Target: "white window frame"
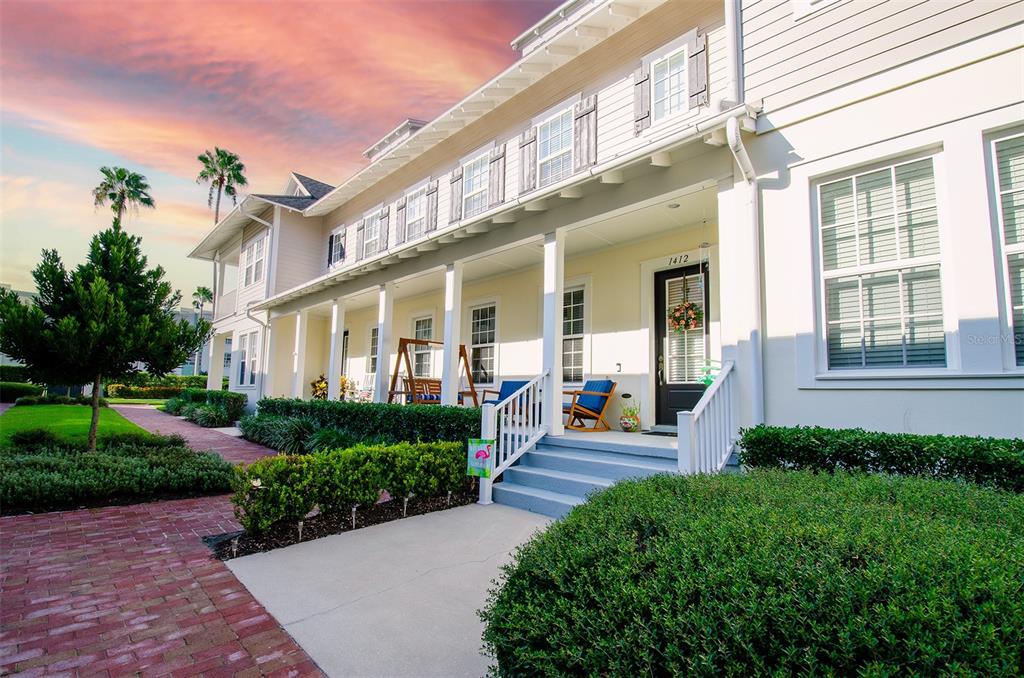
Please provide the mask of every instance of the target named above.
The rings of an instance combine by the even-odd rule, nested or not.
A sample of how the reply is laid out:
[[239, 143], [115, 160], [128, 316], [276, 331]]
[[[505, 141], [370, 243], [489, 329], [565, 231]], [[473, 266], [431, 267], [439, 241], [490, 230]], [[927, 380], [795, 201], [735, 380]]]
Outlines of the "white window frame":
[[[333, 247], [331, 254], [331, 262], [330, 266], [335, 266], [344, 261], [344, 253], [343, 246], [346, 240], [346, 226], [340, 226], [330, 233], [334, 236]], [[343, 250], [340, 257], [336, 257], [336, 254], [339, 249]]]
[[[426, 183], [420, 186], [412, 189], [406, 193], [406, 202], [405, 211], [406, 215], [405, 230], [405, 238], [406, 242], [420, 238], [426, 235], [427, 215], [427, 199], [426, 194], [427, 188]], [[412, 219], [412, 212], [411, 208], [415, 201], [419, 201], [422, 206], [422, 215], [415, 219]], [[414, 232], [412, 226], [417, 221], [421, 222], [419, 230]]]
[[[381, 231], [381, 217], [382, 205], [365, 214], [363, 218], [363, 227], [362, 258], [370, 258], [380, 253], [379, 247]], [[374, 237], [371, 239], [367, 237], [367, 224], [372, 220], [375, 224], [375, 230]], [[371, 241], [373, 244], [373, 251], [368, 251]]]
[[997, 232], [994, 238], [1000, 249], [998, 259], [999, 263], [1000, 311], [1000, 332], [1010, 340], [1003, 342], [1002, 354], [1005, 371], [1024, 373], [1024, 365], [1017, 365], [1014, 341], [1013, 310], [1009, 278], [1009, 259], [1011, 255], [1020, 254], [1024, 257], [1024, 242], [1009, 245], [1006, 241], [1006, 232], [1001, 202], [1001, 197], [1009, 191], [1001, 191], [999, 184], [998, 161], [996, 145], [999, 143], [1017, 138], [1024, 138], [1024, 130], [1017, 128], [988, 136], [989, 187]]
[[[423, 347], [418, 345], [413, 345], [411, 353], [412, 365], [416, 378], [429, 378], [433, 376], [433, 356], [434, 350], [432, 346]], [[413, 315], [410, 320], [411, 328], [411, 336], [417, 339], [417, 323], [426, 320], [430, 320], [430, 335], [429, 340], [433, 340], [435, 334], [436, 324], [433, 312], [420, 312]], [[421, 374], [417, 372], [417, 357], [424, 354], [426, 362], [426, 372]]]
[[[536, 124], [537, 130], [537, 183], [539, 189], [559, 182], [572, 176], [575, 161], [574, 152], [574, 128], [573, 105], [563, 106], [553, 113], [549, 114]], [[540, 136], [542, 128], [563, 116], [568, 116], [569, 136], [568, 147], [553, 154], [542, 156], [540, 152], [541, 142]], [[550, 162], [568, 153], [569, 163], [569, 172], [564, 176], [558, 176], [545, 182], [541, 179], [543, 166], [546, 162]]]
[[266, 235], [261, 235], [247, 242], [243, 249], [244, 265], [242, 272], [242, 289], [248, 288], [258, 284], [264, 280], [266, 269]]
[[[470, 219], [487, 211], [488, 207], [490, 157], [489, 150], [478, 154], [462, 164], [462, 219]], [[482, 169], [480, 173], [481, 180], [481, 187], [471, 193], [467, 189], [469, 178], [469, 168], [478, 163], [482, 163]], [[467, 208], [469, 199], [483, 195], [483, 201], [480, 209], [471, 214]]]
[[[690, 111], [689, 102], [689, 92], [690, 88], [689, 75], [689, 56], [688, 47], [685, 43], [681, 44], [674, 43], [668, 46], [658, 53], [653, 54], [650, 59], [649, 68], [650, 106], [651, 126], [653, 127], [670, 120], [674, 120]], [[667, 62], [678, 55], [682, 55], [683, 65], [683, 103], [681, 108], [667, 112], [660, 116], [656, 116], [655, 81], [655, 69], [661, 62]], [[669, 89], [664, 100], [669, 102], [673, 94]]]
[[379, 328], [375, 323], [369, 327], [367, 334], [367, 347], [368, 347], [366, 359], [366, 376], [369, 378], [375, 377], [377, 369], [377, 347], [379, 336], [375, 337], [379, 330]]
[[[590, 327], [591, 313], [591, 286], [589, 277], [565, 281], [563, 291], [563, 309], [564, 307], [564, 294], [580, 289], [583, 293], [583, 331], [579, 334], [567, 335], [564, 331], [564, 318], [562, 319], [563, 325], [563, 344], [562, 348], [563, 362], [563, 383], [572, 386], [583, 385], [589, 373], [591, 350], [591, 331]], [[578, 338], [582, 340], [582, 379], [578, 381], [568, 381], [564, 379], [565, 339]]]
[[[467, 351], [470, 363], [470, 369], [472, 370], [473, 349], [479, 347], [493, 346], [493, 358], [492, 381], [486, 382], [478, 382], [474, 380], [474, 386], [494, 386], [499, 380], [500, 370], [499, 366], [500, 348], [499, 322], [500, 318], [500, 305], [497, 298], [477, 300], [467, 307], [463, 327], [468, 328], [469, 342], [467, 346]], [[492, 343], [485, 343], [477, 344], [473, 343], [473, 311], [487, 307], [494, 307], [494, 339]]]
[[[957, 320], [952, 285], [955, 271], [949, 250], [951, 241], [949, 212], [945, 199], [946, 184], [942, 149], [933, 148], [891, 156], [876, 161], [831, 172], [827, 175], [814, 178], [811, 185], [813, 200], [810, 206], [813, 248], [812, 266], [815, 278], [816, 380], [899, 379], [944, 376], [958, 373], [960, 369], [960, 353], [956, 333]], [[925, 366], [830, 368], [828, 362], [826, 299], [825, 287], [827, 278], [838, 278], [933, 265], [939, 267], [943, 327], [946, 357], [946, 366]], [[938, 224], [939, 254], [872, 264], [857, 265], [825, 272], [821, 232], [821, 187], [834, 182], [926, 159], [932, 159]]]
[[257, 366], [259, 352], [258, 347], [258, 330], [251, 330], [238, 332], [238, 372], [236, 376], [236, 384], [238, 388], [254, 388], [256, 384]]

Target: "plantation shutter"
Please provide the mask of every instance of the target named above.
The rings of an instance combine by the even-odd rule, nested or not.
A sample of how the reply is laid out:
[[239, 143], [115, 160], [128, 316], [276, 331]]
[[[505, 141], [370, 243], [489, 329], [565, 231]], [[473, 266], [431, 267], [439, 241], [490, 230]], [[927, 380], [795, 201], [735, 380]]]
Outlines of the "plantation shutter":
[[463, 179], [463, 168], [460, 166], [453, 170], [450, 176], [450, 194], [449, 219], [450, 223], [454, 223], [460, 220], [462, 216], [463, 188], [462, 177]]
[[999, 198], [999, 207], [1002, 221], [1008, 280], [1008, 294], [1010, 301], [1016, 365], [1024, 366], [1024, 135], [996, 142], [996, 169]]
[[638, 136], [645, 129], [651, 126], [651, 97], [649, 64], [641, 63], [634, 73], [634, 133]]
[[403, 195], [397, 202], [395, 207], [396, 211], [395, 238], [395, 244], [400, 245], [404, 243], [406, 238], [406, 199]]
[[390, 206], [384, 206], [379, 214], [379, 230], [377, 252], [383, 252], [388, 249], [389, 231], [389, 224]]
[[428, 183], [426, 194], [426, 221], [425, 230], [428, 232], [434, 231], [437, 227], [438, 217], [438, 186], [439, 184], [437, 180], [433, 180]]
[[694, 32], [689, 41], [688, 58], [688, 83], [689, 105], [691, 109], [703, 105], [708, 105], [708, 85], [707, 38], [706, 34]]
[[[696, 383], [702, 378], [706, 359], [705, 329], [701, 328], [677, 332], [669, 330], [667, 339], [666, 378], [669, 383]], [[699, 273], [666, 280], [666, 302], [668, 311], [687, 301], [692, 303], [699, 308], [706, 324], [707, 320], [704, 301], [703, 274]]]
[[356, 229], [356, 245], [357, 249], [356, 254], [356, 261], [364, 259], [364, 225], [362, 221], [360, 221]]
[[532, 127], [522, 133], [519, 144], [520, 152], [520, 175], [519, 194], [522, 195], [535, 189], [537, 180], [537, 127]]
[[597, 123], [596, 108], [597, 98], [596, 94], [585, 98], [574, 106], [574, 123], [573, 127], [574, 145], [574, 171], [579, 171], [595, 164], [597, 160]]
[[490, 151], [489, 178], [489, 187], [490, 207], [494, 207], [499, 205], [504, 201], [505, 185], [505, 166], [506, 144], [500, 144]]
[[333, 255], [335, 236], [333, 233], [329, 237], [327, 252], [327, 262], [328, 268], [333, 262]]

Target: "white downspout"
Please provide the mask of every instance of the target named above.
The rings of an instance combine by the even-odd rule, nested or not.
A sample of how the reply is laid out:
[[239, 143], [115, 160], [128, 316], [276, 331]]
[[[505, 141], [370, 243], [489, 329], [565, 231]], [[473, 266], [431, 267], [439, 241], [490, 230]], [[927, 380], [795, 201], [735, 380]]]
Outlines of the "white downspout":
[[741, 0], [724, 0], [726, 53], [729, 55], [726, 94], [719, 102], [718, 107], [720, 112], [739, 105], [744, 98], [741, 93], [743, 92], [742, 74], [742, 47]]

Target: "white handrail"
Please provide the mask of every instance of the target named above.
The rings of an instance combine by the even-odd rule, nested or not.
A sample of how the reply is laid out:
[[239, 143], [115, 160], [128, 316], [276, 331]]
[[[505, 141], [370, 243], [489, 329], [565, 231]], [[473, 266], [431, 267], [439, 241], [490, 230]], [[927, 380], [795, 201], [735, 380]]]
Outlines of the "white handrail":
[[543, 419], [543, 413], [547, 411], [543, 404], [544, 393], [541, 387], [549, 372], [545, 371], [529, 381], [506, 398], [495, 404], [484, 404], [482, 409], [481, 438], [495, 440], [490, 461], [490, 477], [480, 479], [479, 493], [479, 504], [492, 504], [492, 485], [495, 479], [530, 449], [546, 434], [550, 427]]
[[680, 411], [677, 416], [678, 432], [678, 468], [681, 473], [716, 473], [725, 466], [734, 448], [738, 420], [735, 387], [734, 362], [728, 361], [722, 364], [722, 369], [691, 411]]

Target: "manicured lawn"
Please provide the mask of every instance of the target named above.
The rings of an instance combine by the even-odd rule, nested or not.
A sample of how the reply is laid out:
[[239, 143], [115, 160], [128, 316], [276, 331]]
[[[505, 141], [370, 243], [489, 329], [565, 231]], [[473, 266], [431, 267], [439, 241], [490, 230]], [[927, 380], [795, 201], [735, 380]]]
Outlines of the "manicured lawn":
[[[14, 432], [25, 430], [42, 428], [70, 441], [84, 443], [87, 439], [91, 416], [91, 407], [76, 405], [35, 405], [13, 407], [0, 416], [0, 443], [6, 443]], [[141, 433], [145, 431], [126, 419], [114, 410], [109, 408], [101, 408], [98, 432], [99, 437], [115, 433]]]
[[106, 398], [108, 404], [115, 405], [148, 405], [161, 406], [165, 404], [167, 399], [163, 398]]

